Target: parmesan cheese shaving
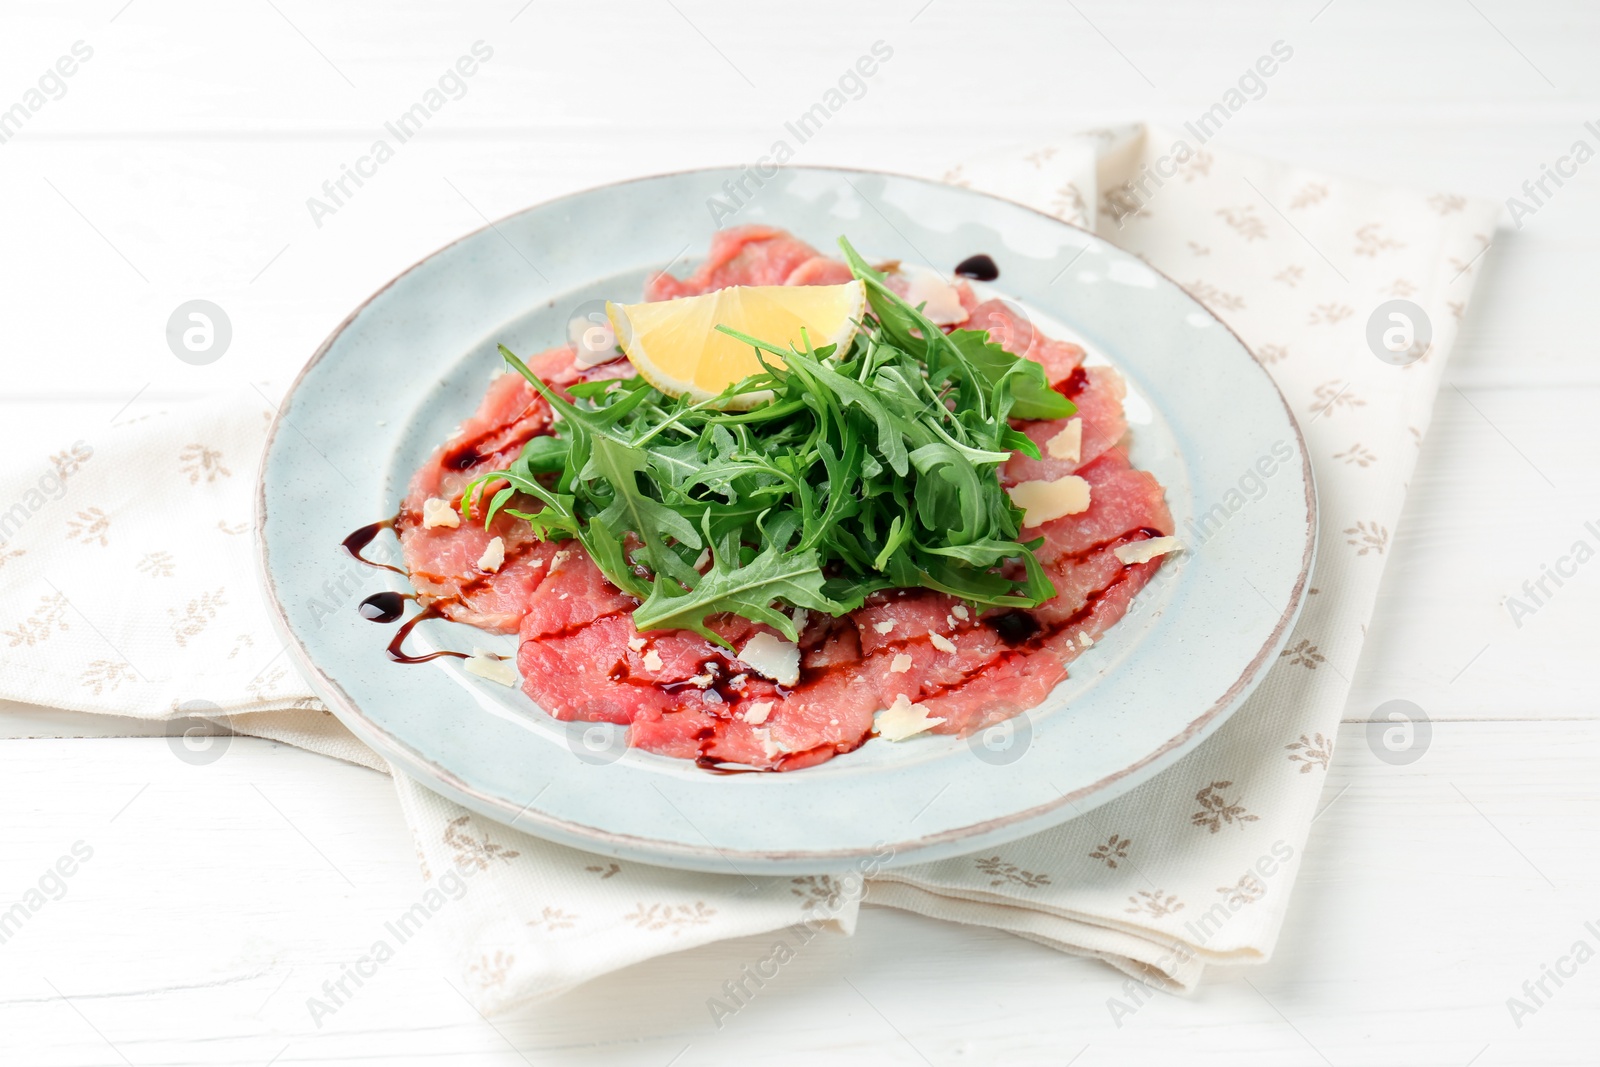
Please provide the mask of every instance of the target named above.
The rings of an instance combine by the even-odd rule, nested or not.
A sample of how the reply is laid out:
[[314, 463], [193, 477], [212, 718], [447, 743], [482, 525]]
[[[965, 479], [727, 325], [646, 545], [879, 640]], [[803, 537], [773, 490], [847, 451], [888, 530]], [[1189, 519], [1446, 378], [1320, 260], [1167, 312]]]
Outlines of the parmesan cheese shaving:
[[503, 539], [497, 536], [491, 540], [480, 557], [477, 564], [480, 570], [493, 573], [498, 571], [505, 561], [505, 548]]
[[1082, 418], [1074, 417], [1069, 420], [1061, 431], [1056, 434], [1047, 442], [1046, 451], [1051, 458], [1073, 463], [1079, 462], [1081, 458], [1082, 438]]
[[967, 321], [970, 315], [961, 302], [959, 291], [953, 286], [942, 281], [936, 274], [926, 271], [918, 271], [910, 275], [905, 299], [913, 306], [924, 305], [923, 314], [936, 325], [956, 325]]
[[761, 633], [750, 639], [739, 653], [739, 660], [756, 672], [785, 686], [792, 686], [798, 681], [800, 654], [798, 645], [767, 633]]
[[449, 501], [439, 498], [427, 498], [423, 504], [423, 515], [422, 528], [427, 529], [439, 527], [456, 528], [460, 526], [460, 517]]
[[889, 707], [878, 714], [875, 720], [874, 727], [879, 736], [891, 741], [901, 741], [922, 733], [944, 722], [943, 718], [927, 716], [925, 705], [911, 703], [906, 694], [900, 693]]
[[1023, 526], [1032, 527], [1067, 515], [1078, 514], [1088, 509], [1091, 501], [1091, 486], [1085, 479], [1076, 475], [1068, 475], [1052, 481], [1027, 481], [1010, 488], [1008, 492], [1013, 502], [1025, 511]]
[[462, 662], [464, 669], [471, 674], [508, 687], [516, 687], [519, 679], [515, 669], [510, 661], [499, 657], [481, 648], [474, 648], [471, 656]]
[[1170, 536], [1162, 536], [1117, 546], [1112, 550], [1120, 561], [1128, 565], [1148, 562], [1163, 555], [1183, 550], [1184, 546], [1178, 538]]
[[763, 748], [763, 752], [766, 758], [770, 760], [787, 751], [771, 737], [770, 730], [763, 727], [752, 731]]

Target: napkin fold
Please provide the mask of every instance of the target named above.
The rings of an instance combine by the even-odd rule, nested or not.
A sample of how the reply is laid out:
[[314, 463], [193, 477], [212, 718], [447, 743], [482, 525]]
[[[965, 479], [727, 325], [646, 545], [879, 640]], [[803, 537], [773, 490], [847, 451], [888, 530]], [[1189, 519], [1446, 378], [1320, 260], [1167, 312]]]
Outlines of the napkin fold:
[[[586, 854], [481, 818], [399, 774], [393, 779], [423, 867], [422, 902], [436, 901], [467, 993], [485, 1013], [544, 998], [636, 961], [725, 938], [772, 931], [772, 948], [706, 1001], [714, 1017], [737, 1013], [768, 968], [817, 935], [853, 931], [863, 902], [1009, 931], [1067, 953], [1100, 958], [1155, 988], [1192, 991], [1209, 963], [1259, 963], [1270, 955], [1287, 908], [1385, 562], [1441, 376], [1496, 225], [1498, 206], [1461, 197], [1388, 188], [1217, 149], [1193, 136], [1143, 126], [1099, 131], [967, 160], [934, 177], [1007, 197], [1095, 231], [1169, 275], [1237, 331], [1273, 376], [1301, 422], [1319, 489], [1322, 519], [1313, 588], [1290, 644], [1247, 703], [1199, 749], [1139, 788], [1060, 827], [971, 855], [912, 867], [884, 868], [878, 858], [795, 878], [678, 872]], [[46, 456], [11, 450], [0, 474], [0, 693], [15, 701], [149, 719], [196, 717], [388, 772], [384, 762], [347, 732], [294, 673], [257, 596], [251, 548], [253, 474], [273, 405], [253, 390], [227, 400], [126, 416], [93, 436], [65, 433]], [[1369, 339], [1396, 325], [1382, 304], [1408, 300], [1429, 322], [1405, 356], [1381, 360]], [[1269, 477], [1244, 477], [1225, 514], [1274, 489]], [[344, 604], [352, 594], [334, 579], [327, 598]]]

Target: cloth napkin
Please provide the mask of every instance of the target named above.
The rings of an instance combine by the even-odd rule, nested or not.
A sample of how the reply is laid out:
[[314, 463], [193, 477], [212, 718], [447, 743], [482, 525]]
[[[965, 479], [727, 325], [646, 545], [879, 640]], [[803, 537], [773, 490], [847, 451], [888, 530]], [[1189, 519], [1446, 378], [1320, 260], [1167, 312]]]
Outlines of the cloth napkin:
[[[1011, 932], [1068, 953], [1101, 958], [1155, 988], [1192, 991], [1209, 964], [1265, 961], [1281, 928], [1388, 551], [1443, 370], [1497, 221], [1497, 206], [1456, 196], [1385, 188], [1230, 152], [1158, 129], [1133, 126], [982, 156], [933, 177], [1008, 197], [1096, 231], [1166, 273], [1228, 322], [1276, 379], [1304, 429], [1321, 497], [1321, 541], [1308, 605], [1286, 649], [1255, 694], [1208, 742], [1147, 784], [1062, 826], [998, 848], [922, 866], [885, 869], [870, 859], [848, 869], [772, 878], [680, 872], [613, 860], [546, 842], [478, 816], [395, 774], [399, 803], [415, 837], [425, 883], [418, 898], [439, 914], [468, 994], [485, 1013], [544, 998], [636, 961], [725, 938], [772, 931], [775, 957], [828, 930], [853, 931], [863, 901]], [[235, 399], [125, 416], [93, 441], [63, 439], [48, 457], [9, 452], [0, 488], [0, 576], [0, 696], [18, 701], [149, 719], [199, 718], [385, 771], [389, 768], [333, 718], [294, 673], [257, 597], [251, 546], [253, 472], [273, 405], [251, 391]], [[1418, 340], [1402, 366], [1378, 358], [1368, 340], [1370, 316], [1390, 299], [1412, 300], [1431, 321], [1431, 344]], [[714, 1017], [741, 1007], [737, 987], [707, 1000]]]

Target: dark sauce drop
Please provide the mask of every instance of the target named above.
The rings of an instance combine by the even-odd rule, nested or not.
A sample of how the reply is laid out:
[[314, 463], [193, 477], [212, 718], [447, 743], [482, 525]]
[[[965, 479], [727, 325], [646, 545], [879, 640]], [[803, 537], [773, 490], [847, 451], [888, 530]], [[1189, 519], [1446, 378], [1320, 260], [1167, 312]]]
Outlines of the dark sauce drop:
[[346, 537], [341, 543], [346, 552], [360, 562], [368, 566], [387, 570], [402, 575], [407, 573], [399, 567], [367, 559], [361, 554], [383, 529], [392, 529], [398, 516], [392, 518], [369, 524], [358, 529]]
[[955, 273], [960, 276], [983, 282], [990, 282], [996, 280], [999, 276], [999, 270], [993, 259], [988, 254], [976, 254], [965, 259], [955, 267]]
[[403, 651], [403, 645], [416, 625], [426, 619], [442, 616], [437, 602], [425, 608], [402, 625], [397, 631], [386, 649], [388, 657], [394, 662], [412, 664], [427, 662], [442, 657], [470, 658], [466, 653], [450, 650], [443, 650], [421, 655], [411, 655]]
[[[707, 660], [699, 665], [699, 674], [704, 675], [709, 673], [713, 679], [709, 685], [702, 686], [691, 680], [671, 683], [648, 683], [672, 694], [684, 692], [699, 691], [702, 695], [702, 702], [710, 704], [737, 705], [743, 697], [741, 691], [730, 684], [734, 675], [729, 674], [729, 666], [725, 661]], [[779, 693], [785, 693], [780, 686]]]
[[1040, 632], [1041, 627], [1036, 617], [1029, 612], [1017, 610], [987, 617], [983, 621], [1009, 646], [1017, 646], [1023, 644]]
[[376, 623], [385, 624], [393, 622], [403, 614], [405, 601], [414, 597], [391, 590], [374, 594], [361, 601], [357, 608], [363, 618]]
[[710, 773], [720, 775], [749, 774], [754, 773], [766, 773], [760, 768], [728, 764], [722, 761], [706, 755], [700, 755], [695, 758], [694, 762], [698, 769]]
[[1083, 365], [1078, 365], [1067, 377], [1056, 383], [1051, 387], [1063, 396], [1069, 399], [1075, 398], [1087, 386], [1087, 373]]
[[477, 451], [476, 442], [467, 442], [448, 453], [441, 458], [441, 464], [447, 468], [459, 471], [468, 470], [480, 463], [484, 457]]

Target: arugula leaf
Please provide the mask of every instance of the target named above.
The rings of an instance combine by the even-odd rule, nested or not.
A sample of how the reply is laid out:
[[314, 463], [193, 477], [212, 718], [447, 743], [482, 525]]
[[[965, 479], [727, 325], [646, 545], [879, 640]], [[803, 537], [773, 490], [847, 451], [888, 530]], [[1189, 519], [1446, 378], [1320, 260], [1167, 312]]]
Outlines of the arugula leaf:
[[1051, 419], [1066, 418], [1076, 413], [1077, 407], [1073, 402], [1050, 388], [1043, 367], [1035, 361], [1014, 355], [988, 339], [987, 332], [958, 329], [948, 335], [951, 343], [961, 350], [971, 364], [987, 381], [992, 389], [1009, 380], [1012, 400], [1011, 416], [1024, 419]]
[[691, 572], [668, 547], [670, 539], [696, 550], [702, 545], [699, 532], [685, 517], [640, 490], [637, 476], [645, 472], [649, 465], [647, 456], [642, 450], [619, 444], [607, 437], [596, 437], [590, 463], [593, 470], [610, 485], [613, 492], [611, 503], [591, 519], [590, 525], [600, 527], [605, 533], [603, 552], [615, 570], [629, 570], [621, 546], [630, 532], [643, 542], [645, 555], [653, 571], [667, 573], [680, 580], [692, 581]]
[[[1041, 366], [1007, 352], [975, 330], [946, 333], [903, 299], [841, 238], [846, 260], [867, 286], [870, 312], [854, 342], [842, 351], [805, 344], [785, 348], [718, 326], [754, 348], [763, 369], [706, 401], [663, 395], [639, 378], [578, 383], [560, 391], [541, 381], [507, 348], [500, 352], [554, 408], [551, 432], [528, 442], [514, 464], [475, 480], [462, 503], [467, 516], [473, 496], [489, 495], [485, 522], [502, 511], [529, 522], [540, 538], [577, 538], [611, 583], [641, 599], [633, 618], [639, 629], [685, 628], [721, 642], [707, 620], [730, 612], [797, 638], [789, 611], [797, 607], [838, 616], [879, 590], [921, 585], [979, 606], [1035, 606], [1055, 593], [1030, 544], [1018, 542], [1022, 514], [999, 484], [997, 471], [1015, 451], [1038, 459], [1038, 447], [1009, 420], [1066, 417], [1076, 406], [1048, 388]], [[764, 401], [747, 410], [727, 410], [727, 398], [755, 393]]]
[[776, 601], [837, 616], [860, 607], [860, 600], [837, 600], [824, 594], [820, 556], [813, 550], [789, 552], [783, 543], [774, 541], [747, 563], [741, 563], [737, 547], [729, 540], [714, 555], [714, 565], [692, 591], [676, 596], [662, 595], [662, 583], [658, 581], [654, 593], [633, 613], [637, 629], [688, 629], [729, 648], [733, 646], [703, 623], [709, 614], [730, 613], [772, 626], [793, 642], [800, 637], [790, 616], [772, 607]]

